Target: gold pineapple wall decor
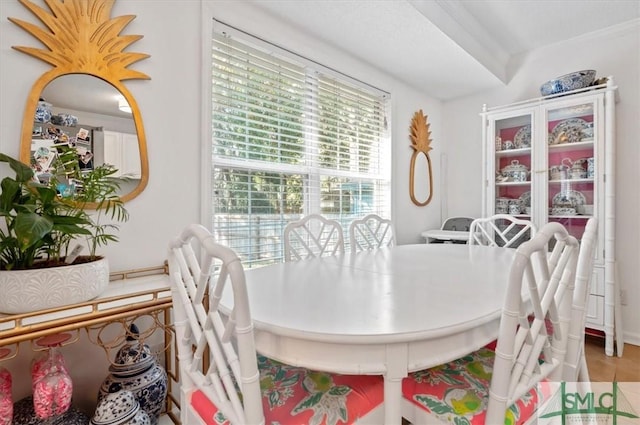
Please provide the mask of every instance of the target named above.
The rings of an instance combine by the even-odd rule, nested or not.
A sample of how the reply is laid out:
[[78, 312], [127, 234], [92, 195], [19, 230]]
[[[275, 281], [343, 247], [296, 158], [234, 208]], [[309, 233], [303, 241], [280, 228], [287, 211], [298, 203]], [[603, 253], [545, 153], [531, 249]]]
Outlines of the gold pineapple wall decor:
[[50, 64], [54, 67], [45, 73], [34, 83], [26, 103], [22, 129], [22, 141], [20, 151], [20, 160], [28, 164], [30, 160], [31, 138], [33, 126], [33, 119], [40, 95], [45, 87], [56, 78], [71, 74], [83, 74], [99, 78], [111, 85], [122, 94], [131, 107], [138, 138], [141, 164], [141, 177], [138, 186], [132, 191], [120, 197], [124, 201], [132, 199], [142, 191], [148, 182], [148, 160], [145, 134], [141, 116], [136, 100], [123, 84], [123, 80], [138, 79], [151, 79], [147, 74], [128, 68], [132, 64], [151, 56], [143, 53], [125, 52], [125, 48], [144, 37], [140, 35], [121, 35], [122, 30], [134, 19], [136, 15], [127, 15], [111, 18], [110, 16], [115, 0], [43, 0], [50, 10], [47, 10], [28, 0], [19, 0], [21, 4], [36, 16], [44, 26], [43, 27], [15, 18], [7, 18], [26, 31], [43, 44], [45, 48], [13, 46], [13, 48]]
[[[410, 138], [412, 143], [413, 153], [411, 157], [410, 170], [410, 196], [413, 203], [419, 206], [425, 206], [430, 203], [433, 195], [433, 185], [431, 159], [429, 153], [432, 149], [430, 135], [430, 125], [427, 121], [427, 116], [424, 115], [422, 110], [418, 110], [414, 115], [411, 122], [410, 131]], [[415, 182], [414, 177], [417, 158], [421, 153], [425, 155], [426, 161], [429, 186], [428, 198], [422, 202], [418, 201], [415, 195]]]

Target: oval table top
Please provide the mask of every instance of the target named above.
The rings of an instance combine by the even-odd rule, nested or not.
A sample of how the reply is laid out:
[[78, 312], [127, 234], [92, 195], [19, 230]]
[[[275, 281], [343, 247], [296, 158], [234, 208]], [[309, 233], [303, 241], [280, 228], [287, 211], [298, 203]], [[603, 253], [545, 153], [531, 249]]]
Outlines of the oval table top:
[[277, 264], [245, 271], [252, 315], [256, 327], [278, 334], [320, 341], [362, 343], [399, 341], [430, 338], [476, 326], [500, 317], [509, 269], [515, 250], [477, 246], [449, 244], [432, 245], [422, 244], [398, 246], [356, 253]]

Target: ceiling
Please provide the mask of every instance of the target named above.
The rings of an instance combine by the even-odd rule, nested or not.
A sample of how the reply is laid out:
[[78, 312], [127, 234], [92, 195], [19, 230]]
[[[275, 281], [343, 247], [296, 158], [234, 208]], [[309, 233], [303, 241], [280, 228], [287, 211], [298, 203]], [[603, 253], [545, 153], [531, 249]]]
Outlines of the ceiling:
[[58, 109], [63, 110], [79, 111], [124, 118], [132, 118], [132, 114], [119, 110], [119, 100], [121, 96], [118, 90], [107, 82], [95, 77], [83, 74], [70, 74], [57, 78], [46, 86], [41, 94], [41, 98], [52, 104]]
[[[511, 57], [530, 50], [622, 23], [640, 19], [640, 0], [295, 0], [246, 0], [264, 11], [402, 81], [413, 87], [419, 87], [435, 98], [448, 100], [496, 87], [507, 82], [506, 68]], [[64, 76], [67, 81], [60, 97], [51, 86], [44, 91], [45, 99], [59, 107], [125, 117], [130, 116], [117, 110], [116, 89], [98, 79], [82, 76]]]
[[640, 20], [640, 0], [297, 0], [250, 0], [256, 6], [286, 22], [415, 87], [419, 87], [432, 96], [445, 100], [467, 95], [506, 83], [508, 79], [506, 71], [509, 60], [515, 55], [626, 22]]

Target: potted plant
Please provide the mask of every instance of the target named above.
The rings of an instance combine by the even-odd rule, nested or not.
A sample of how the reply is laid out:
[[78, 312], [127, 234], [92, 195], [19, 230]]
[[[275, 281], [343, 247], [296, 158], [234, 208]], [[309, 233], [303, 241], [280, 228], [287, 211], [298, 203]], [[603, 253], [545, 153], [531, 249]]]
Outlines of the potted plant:
[[[109, 272], [107, 260], [96, 254], [97, 248], [118, 240], [113, 232], [119, 228], [116, 223], [128, 220], [128, 214], [118, 195], [119, 180], [111, 176], [118, 171], [109, 164], [100, 165], [90, 170], [80, 170], [78, 163], [78, 154], [75, 148], [65, 145], [57, 145], [46, 175], [42, 174], [36, 180], [33, 168], [0, 152], [0, 161], [8, 164], [15, 176], [6, 176], [1, 182], [0, 213], [4, 219], [4, 225], [0, 227], [0, 313], [21, 313], [60, 306], [88, 300], [100, 294], [108, 283]], [[88, 249], [86, 255], [79, 255], [81, 245], [74, 245], [83, 240]], [[95, 207], [95, 211], [87, 210], [88, 206]]]

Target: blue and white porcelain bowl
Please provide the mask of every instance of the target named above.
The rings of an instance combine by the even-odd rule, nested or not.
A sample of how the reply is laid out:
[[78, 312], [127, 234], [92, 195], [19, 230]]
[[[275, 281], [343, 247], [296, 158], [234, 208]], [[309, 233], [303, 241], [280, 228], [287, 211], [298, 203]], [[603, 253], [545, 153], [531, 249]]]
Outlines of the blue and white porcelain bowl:
[[62, 113], [57, 115], [62, 118], [63, 124], [65, 126], [71, 127], [75, 127], [76, 126], [78, 122], [78, 118], [76, 116], [69, 114]]
[[141, 409], [136, 414], [131, 420], [122, 424], [123, 425], [151, 425], [151, 420], [149, 416], [145, 411]]
[[146, 411], [141, 408], [137, 400], [132, 392], [126, 390], [122, 390], [108, 395], [101, 399], [96, 408], [94, 416], [89, 423], [89, 425], [151, 425], [151, 420]]
[[90, 422], [90, 425], [117, 425], [127, 423], [136, 416], [141, 409], [139, 403], [134, 395], [131, 391], [123, 390], [112, 393], [106, 395], [99, 401], [94, 415]]
[[509, 181], [514, 182], [524, 182], [528, 180], [529, 171], [526, 165], [519, 163], [519, 160], [512, 160], [510, 165], [508, 165], [501, 169], [501, 175], [509, 178]]
[[561, 76], [546, 82], [540, 87], [540, 89], [542, 96], [547, 96], [587, 87], [595, 81], [596, 71], [594, 70], [583, 70]]

